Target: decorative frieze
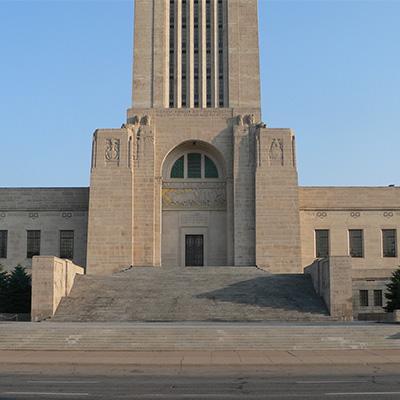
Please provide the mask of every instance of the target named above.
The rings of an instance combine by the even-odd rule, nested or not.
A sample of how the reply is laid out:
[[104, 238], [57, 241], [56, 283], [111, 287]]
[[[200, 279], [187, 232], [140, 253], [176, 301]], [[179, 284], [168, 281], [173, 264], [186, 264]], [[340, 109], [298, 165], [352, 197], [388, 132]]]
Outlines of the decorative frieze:
[[350, 216], [353, 218], [359, 218], [361, 215], [362, 214], [358, 211], [352, 211], [351, 213], [350, 211]]
[[73, 215], [72, 212], [62, 212], [62, 217], [66, 219], [72, 218]]
[[392, 218], [394, 214], [392, 211], [385, 211], [384, 213], [383, 211], [383, 216], [386, 218]]
[[319, 218], [323, 219], [327, 217], [327, 212], [323, 211], [320, 211], [316, 213], [316, 216]]
[[29, 218], [34, 219], [40, 218], [39, 217], [39, 213], [35, 212], [31, 212], [27, 215], [29, 215]]
[[226, 210], [226, 189], [224, 183], [213, 184], [207, 183], [191, 184], [189, 182], [185, 184], [163, 183], [162, 200], [163, 209], [168, 210], [204, 209], [205, 210]]

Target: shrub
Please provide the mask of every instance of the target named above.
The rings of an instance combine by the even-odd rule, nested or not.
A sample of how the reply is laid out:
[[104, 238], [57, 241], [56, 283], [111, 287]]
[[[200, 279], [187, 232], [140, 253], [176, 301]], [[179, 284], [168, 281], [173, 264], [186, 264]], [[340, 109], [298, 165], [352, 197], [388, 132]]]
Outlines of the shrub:
[[23, 266], [18, 265], [12, 272], [5, 272], [1, 267], [0, 274], [0, 312], [5, 313], [30, 313], [31, 307], [31, 278]]
[[392, 312], [395, 310], [400, 310], [400, 268], [393, 272], [391, 279], [387, 286], [387, 291], [385, 295], [386, 299], [388, 300], [386, 308], [387, 313], [388, 312]]

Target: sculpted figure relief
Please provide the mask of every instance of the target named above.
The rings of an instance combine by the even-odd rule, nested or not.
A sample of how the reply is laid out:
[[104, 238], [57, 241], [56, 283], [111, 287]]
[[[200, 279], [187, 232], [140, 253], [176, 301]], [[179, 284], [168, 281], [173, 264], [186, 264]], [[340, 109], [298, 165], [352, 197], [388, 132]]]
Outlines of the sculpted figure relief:
[[276, 139], [276, 138], [272, 140], [272, 141], [269, 152], [270, 165], [279, 165], [283, 166], [284, 164], [283, 143], [282, 139]]
[[109, 138], [105, 140], [107, 141], [106, 142], [105, 157], [107, 161], [116, 161], [120, 159], [120, 139]]

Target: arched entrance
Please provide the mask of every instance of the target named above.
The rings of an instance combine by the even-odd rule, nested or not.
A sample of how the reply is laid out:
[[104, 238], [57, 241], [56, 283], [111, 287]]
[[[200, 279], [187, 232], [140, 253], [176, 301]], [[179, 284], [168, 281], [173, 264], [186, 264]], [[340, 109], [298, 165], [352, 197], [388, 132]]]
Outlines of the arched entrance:
[[162, 226], [161, 249], [161, 262], [163, 266], [185, 266], [226, 265], [227, 255], [226, 171], [224, 158], [214, 146], [198, 140], [191, 140], [183, 143], [172, 150], [165, 159], [162, 170]]

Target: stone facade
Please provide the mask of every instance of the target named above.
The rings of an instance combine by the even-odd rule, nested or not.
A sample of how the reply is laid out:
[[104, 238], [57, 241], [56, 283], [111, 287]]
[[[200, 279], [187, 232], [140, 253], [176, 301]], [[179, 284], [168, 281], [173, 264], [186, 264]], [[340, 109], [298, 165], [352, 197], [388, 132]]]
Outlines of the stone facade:
[[[128, 109], [126, 122], [118, 129], [97, 129], [93, 136], [90, 189], [86, 188], [44, 189], [0, 189], [0, 231], [7, 231], [7, 258], [0, 261], [9, 267], [19, 264], [30, 266], [31, 260], [26, 258], [26, 230], [38, 230], [42, 232], [40, 255], [59, 256], [60, 230], [74, 230], [74, 263], [86, 267], [86, 274], [107, 275], [131, 267], [187, 267], [197, 257], [200, 266], [256, 266], [273, 273], [300, 273], [317, 259], [315, 230], [329, 230], [329, 257], [344, 257], [354, 271], [391, 270], [400, 264], [398, 234], [394, 257], [385, 257], [382, 251], [382, 229], [392, 229], [398, 232], [400, 228], [400, 188], [319, 188], [298, 186], [294, 132], [289, 129], [270, 128], [261, 122], [257, 0], [201, 0], [197, 1], [135, 0], [135, 19], [132, 107]], [[363, 256], [349, 258], [349, 232], [353, 229], [363, 230]], [[331, 263], [331, 277], [340, 272], [342, 263]], [[365, 276], [353, 285], [356, 291], [368, 280]], [[331, 287], [331, 295], [338, 288]]]

